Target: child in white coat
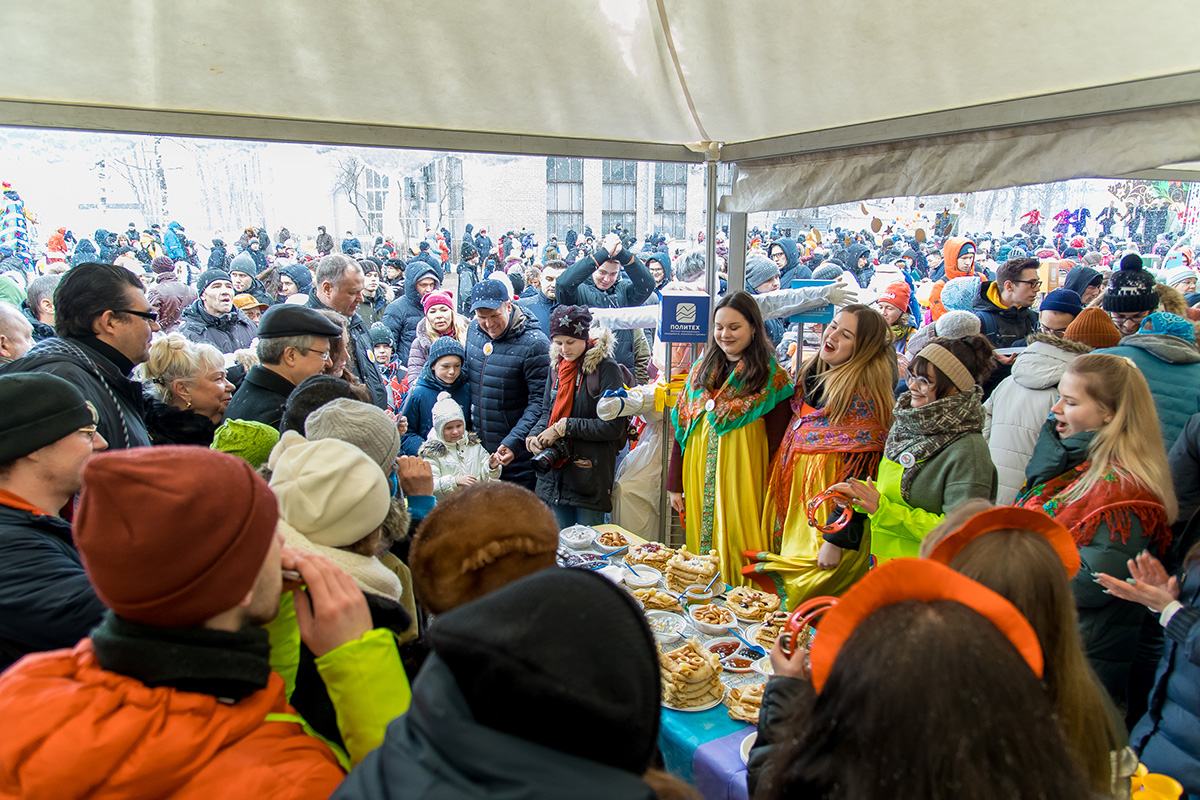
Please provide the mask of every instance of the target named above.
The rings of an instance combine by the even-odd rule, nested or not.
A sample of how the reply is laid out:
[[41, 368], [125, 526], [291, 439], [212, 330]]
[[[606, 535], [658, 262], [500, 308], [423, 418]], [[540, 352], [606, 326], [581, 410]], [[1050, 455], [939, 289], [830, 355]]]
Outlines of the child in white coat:
[[464, 411], [448, 392], [440, 392], [432, 410], [432, 425], [426, 441], [417, 454], [431, 464], [434, 478], [434, 495], [439, 501], [462, 487], [498, 479], [502, 470], [496, 455], [487, 452], [476, 433], [466, 433]]

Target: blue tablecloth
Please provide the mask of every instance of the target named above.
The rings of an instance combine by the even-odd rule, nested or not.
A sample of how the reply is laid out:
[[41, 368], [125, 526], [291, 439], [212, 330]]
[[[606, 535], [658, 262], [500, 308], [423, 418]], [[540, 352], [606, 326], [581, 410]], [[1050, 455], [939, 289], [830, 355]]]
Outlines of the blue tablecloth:
[[747, 800], [746, 769], [740, 758], [740, 746], [745, 737], [755, 730], [753, 726], [729, 719], [727, 706], [719, 705], [714, 708], [700, 712], [685, 712], [663, 709], [659, 741], [666, 768], [671, 773], [693, 784], [706, 800]]

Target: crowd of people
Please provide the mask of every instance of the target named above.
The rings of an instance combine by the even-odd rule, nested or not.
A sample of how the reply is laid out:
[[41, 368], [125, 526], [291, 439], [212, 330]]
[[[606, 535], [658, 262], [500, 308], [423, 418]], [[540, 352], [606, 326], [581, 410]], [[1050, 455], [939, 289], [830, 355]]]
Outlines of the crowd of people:
[[[663, 513], [678, 513], [689, 552], [717, 554], [722, 581], [779, 594], [788, 611], [827, 595], [843, 599], [822, 621], [811, 651], [776, 647], [749, 773], [754, 797], [1120, 796], [1138, 759], [1200, 796], [1199, 528], [1191, 523], [1200, 503], [1200, 297], [1191, 249], [1164, 233], [1144, 259], [1138, 243], [1111, 234], [1044, 237], [1031, 222], [1016, 236], [750, 232], [743, 285], [731, 285], [723, 257], [736, 245], [721, 231], [714, 266], [698, 246], [589, 229], [539, 246], [527, 232], [434, 232], [407, 253], [382, 236], [368, 249], [349, 231], [338, 247], [322, 227], [309, 245], [252, 227], [231, 247], [215, 238], [205, 265], [180, 223], [78, 242], [73, 252], [0, 273], [0, 715], [10, 723], [0, 746], [0, 796], [179, 797], [253, 789], [267, 797], [574, 797], [689, 798], [695, 791], [660, 769], [658, 650], [637, 605], [603, 577], [555, 566], [560, 529], [614, 522], [653, 540]], [[720, 279], [704, 346], [661, 342], [656, 313], [665, 295], [702, 288], [710, 266]], [[828, 324], [793, 322], [792, 315], [833, 306]]]

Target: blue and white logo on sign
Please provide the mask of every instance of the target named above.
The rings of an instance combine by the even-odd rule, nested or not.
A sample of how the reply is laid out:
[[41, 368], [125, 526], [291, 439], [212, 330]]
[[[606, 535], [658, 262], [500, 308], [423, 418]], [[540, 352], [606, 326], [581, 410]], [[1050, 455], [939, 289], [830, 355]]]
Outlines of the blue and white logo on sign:
[[708, 329], [707, 296], [690, 293], [685, 295], [665, 293], [662, 295], [660, 335], [661, 340], [667, 342], [691, 342], [702, 343], [706, 341]]

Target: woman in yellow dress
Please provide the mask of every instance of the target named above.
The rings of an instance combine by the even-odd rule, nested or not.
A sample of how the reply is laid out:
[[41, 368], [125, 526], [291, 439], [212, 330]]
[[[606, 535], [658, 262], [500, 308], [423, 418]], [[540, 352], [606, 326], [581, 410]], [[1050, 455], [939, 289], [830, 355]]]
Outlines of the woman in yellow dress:
[[776, 443], [790, 415], [791, 380], [774, 356], [757, 303], [746, 291], [733, 291], [719, 300], [704, 355], [694, 365], [672, 415], [675, 433], [667, 482], [672, 508], [684, 514], [688, 551], [704, 554], [716, 549], [720, 558], [722, 580], [732, 585], [749, 583], [742, 575], [743, 551], [762, 549], [770, 540], [760, 529], [770, 451], [767, 416], [773, 417]]
[[[761, 526], [768, 544], [744, 572], [762, 587], [785, 596], [788, 609], [813, 596], [840, 594], [865, 573], [870, 563], [869, 526], [864, 513], [856, 512], [843, 530], [823, 534], [808, 522], [808, 501], [828, 488], [851, 477], [875, 476], [892, 418], [893, 392], [898, 376], [890, 329], [882, 314], [866, 305], [847, 305], [825, 329], [818, 351], [803, 362], [790, 407], [794, 415], [772, 464]], [[821, 517], [831, 516], [832, 502], [817, 509]]]

